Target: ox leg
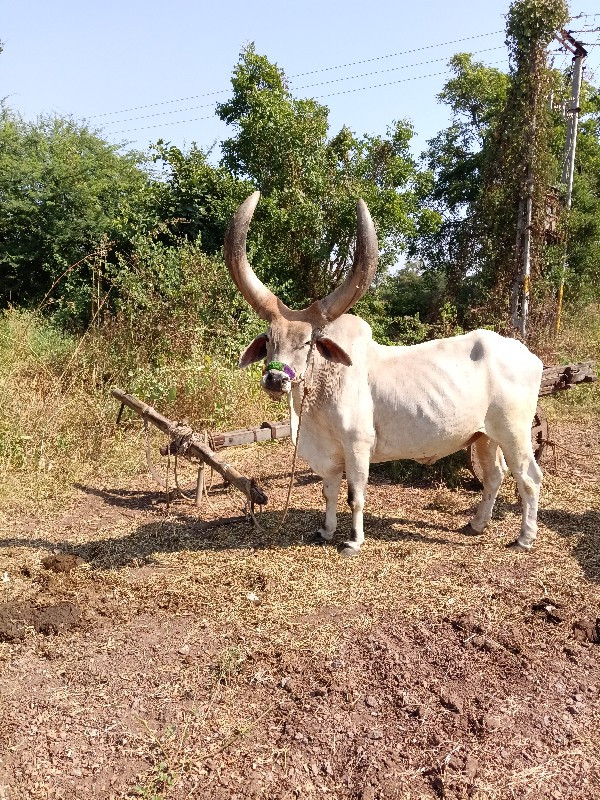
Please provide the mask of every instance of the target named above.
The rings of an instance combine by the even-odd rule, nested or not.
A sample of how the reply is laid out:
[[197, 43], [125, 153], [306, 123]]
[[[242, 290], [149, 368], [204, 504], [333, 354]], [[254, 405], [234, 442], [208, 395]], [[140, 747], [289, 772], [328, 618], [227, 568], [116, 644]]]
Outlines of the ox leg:
[[324, 525], [317, 530], [317, 541], [322, 540], [326, 542], [330, 542], [335, 532], [337, 525], [337, 502], [343, 473], [339, 472], [328, 476], [323, 477], [323, 486], [322, 491], [326, 504], [326, 508]]
[[477, 456], [483, 472], [483, 497], [472, 520], [463, 530], [468, 534], [481, 534], [491, 520], [494, 505], [503, 479], [507, 471], [507, 467], [501, 450], [498, 445], [487, 436], [480, 436], [473, 444], [477, 452]]
[[346, 474], [348, 486], [348, 504], [352, 511], [352, 538], [344, 542], [340, 548], [340, 555], [349, 557], [357, 555], [364, 540], [363, 519], [363, 512], [365, 501], [366, 488], [369, 474], [369, 449], [363, 458], [354, 450], [346, 456]]
[[510, 546], [517, 549], [530, 550], [535, 540], [537, 533], [537, 514], [542, 472], [535, 460], [528, 430], [526, 442], [518, 443], [514, 447], [502, 446], [509, 467], [515, 479], [522, 503], [522, 518], [520, 535]]

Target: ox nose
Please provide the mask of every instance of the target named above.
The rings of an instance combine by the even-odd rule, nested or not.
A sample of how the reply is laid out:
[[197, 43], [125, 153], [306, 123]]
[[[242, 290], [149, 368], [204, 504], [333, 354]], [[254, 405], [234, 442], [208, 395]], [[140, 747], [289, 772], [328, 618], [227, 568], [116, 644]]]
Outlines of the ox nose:
[[288, 377], [284, 372], [277, 370], [268, 370], [264, 377], [264, 387], [273, 391], [281, 391], [285, 383], [289, 381]]

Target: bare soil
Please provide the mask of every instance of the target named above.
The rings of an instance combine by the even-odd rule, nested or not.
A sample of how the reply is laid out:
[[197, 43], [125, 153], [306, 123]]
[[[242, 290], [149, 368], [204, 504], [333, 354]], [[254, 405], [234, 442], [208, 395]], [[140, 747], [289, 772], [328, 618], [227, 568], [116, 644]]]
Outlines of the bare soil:
[[[242, 513], [241, 495], [215, 482], [200, 514], [190, 503], [170, 502], [144, 476], [124, 486], [74, 486], [71, 505], [46, 519], [15, 517], [0, 520], [0, 800], [162, 798], [334, 798], [360, 800], [402, 798], [597, 798], [600, 777], [600, 433], [596, 422], [552, 428], [557, 447], [546, 451], [538, 544], [529, 555], [505, 549], [518, 532], [519, 512], [512, 481], [507, 480], [491, 528], [480, 538], [460, 534], [478, 499], [466, 475], [458, 488], [449, 488], [436, 474], [420, 483], [396, 484], [384, 468], [374, 469], [367, 502], [365, 547], [357, 559], [341, 560], [334, 547], [312, 547], [308, 542], [321, 517], [320, 482], [300, 463], [287, 521], [278, 531], [292, 451], [288, 442], [228, 451], [228, 460], [257, 480], [271, 498], [257, 531], [242, 523], [210, 528], [201, 522]], [[347, 535], [351, 521], [341, 494], [339, 542]]]

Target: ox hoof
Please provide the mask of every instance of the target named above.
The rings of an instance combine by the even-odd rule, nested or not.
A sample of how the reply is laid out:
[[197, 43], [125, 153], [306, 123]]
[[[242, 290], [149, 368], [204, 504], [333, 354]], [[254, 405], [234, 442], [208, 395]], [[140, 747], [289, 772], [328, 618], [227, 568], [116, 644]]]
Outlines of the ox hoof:
[[518, 538], [517, 540], [516, 540], [505, 545], [505, 548], [510, 550], [520, 552], [529, 552], [531, 549], [531, 545], [525, 545], [519, 542]]
[[357, 547], [350, 543], [344, 542], [338, 549], [339, 555], [345, 558], [349, 558], [354, 557], [358, 555], [360, 551], [359, 547]]
[[465, 535], [470, 536], [478, 536], [482, 535], [483, 531], [478, 531], [474, 529], [470, 523], [467, 523], [466, 525], [459, 529], [459, 532]]

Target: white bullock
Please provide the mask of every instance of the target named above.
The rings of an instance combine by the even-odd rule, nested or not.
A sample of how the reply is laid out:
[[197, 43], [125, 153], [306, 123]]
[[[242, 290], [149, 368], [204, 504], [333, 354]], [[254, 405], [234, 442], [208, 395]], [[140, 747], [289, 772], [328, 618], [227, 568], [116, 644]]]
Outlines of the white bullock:
[[343, 555], [356, 555], [364, 541], [363, 510], [370, 463], [409, 458], [427, 464], [473, 443], [484, 473], [483, 498], [465, 532], [480, 534], [488, 524], [507, 463], [516, 481], [522, 501], [521, 531], [513, 546], [529, 551], [536, 536], [541, 472], [534, 458], [530, 429], [535, 412], [543, 365], [522, 343], [485, 330], [411, 346], [381, 346], [373, 340], [370, 326], [357, 316], [344, 314], [369, 288], [377, 265], [378, 247], [374, 226], [365, 203], [359, 200], [357, 211], [357, 242], [353, 266], [345, 281], [329, 295], [301, 311], [290, 310], [256, 277], [245, 256], [247, 231], [260, 195], [257, 191], [242, 204], [229, 225], [225, 242], [225, 260], [237, 288], [269, 327], [249, 345], [240, 358], [240, 367], [265, 359], [262, 387], [274, 397], [288, 396], [294, 442], [306, 383], [311, 386], [303, 405], [298, 453], [322, 479], [326, 508], [324, 524], [316, 534], [317, 540], [330, 542], [336, 530], [336, 504], [344, 471], [348, 482], [348, 502], [352, 512], [352, 537], [339, 548]]

